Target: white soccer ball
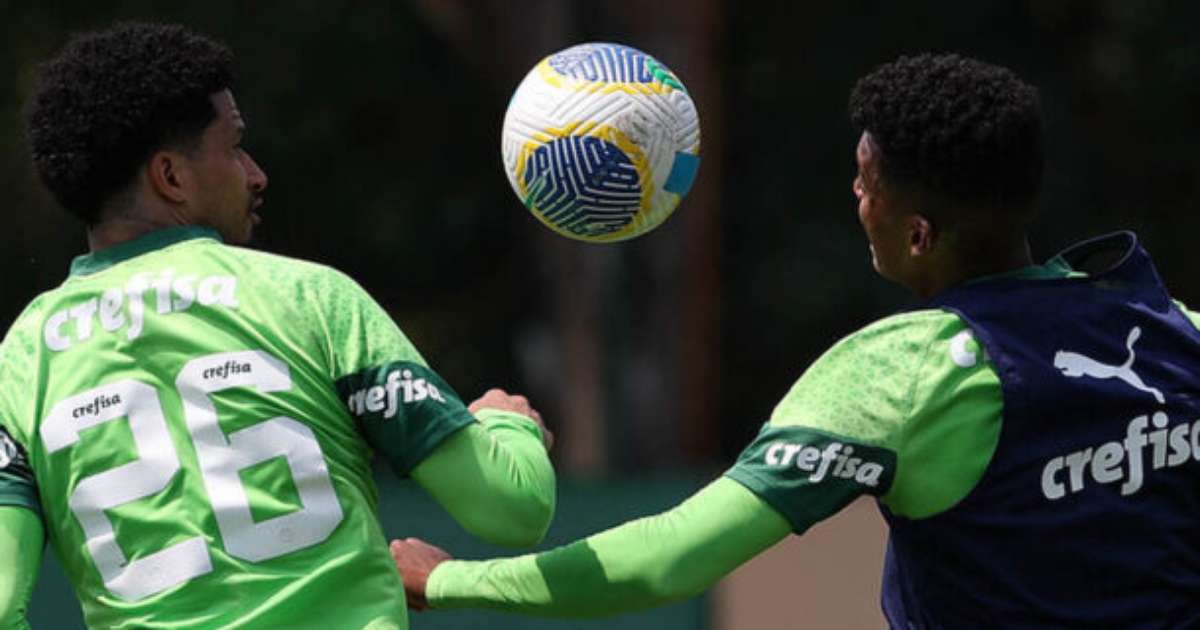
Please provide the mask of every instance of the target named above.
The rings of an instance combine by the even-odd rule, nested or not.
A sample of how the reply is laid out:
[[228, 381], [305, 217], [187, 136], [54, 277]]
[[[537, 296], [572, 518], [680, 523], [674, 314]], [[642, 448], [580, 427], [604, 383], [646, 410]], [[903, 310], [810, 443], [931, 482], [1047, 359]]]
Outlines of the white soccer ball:
[[504, 119], [501, 144], [503, 162], [510, 183], [518, 198], [540, 221], [561, 235], [588, 242], [611, 242], [634, 238], [658, 226], [671, 214], [691, 187], [699, 164], [700, 127], [696, 107], [682, 83], [667, 67], [640, 50], [613, 43], [590, 43], [577, 45], [546, 57], [529, 72], [514, 93]]

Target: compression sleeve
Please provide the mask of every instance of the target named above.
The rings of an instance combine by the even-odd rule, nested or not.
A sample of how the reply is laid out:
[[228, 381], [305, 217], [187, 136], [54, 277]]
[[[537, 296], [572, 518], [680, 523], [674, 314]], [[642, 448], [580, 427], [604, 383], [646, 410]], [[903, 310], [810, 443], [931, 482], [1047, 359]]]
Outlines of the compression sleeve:
[[542, 553], [491, 561], [448, 561], [439, 565], [429, 577], [426, 596], [433, 608], [481, 607], [543, 616], [586, 617], [609, 615], [654, 607], [693, 596], [790, 533], [789, 521], [740, 484], [721, 477], [675, 508], [655, 516], [635, 520], [571, 544]]
[[492, 543], [513, 547], [530, 546], [540, 541], [548, 528], [555, 509], [555, 474], [544, 446], [540, 428], [530, 419], [516, 413], [484, 408], [475, 415], [480, 421], [467, 426], [446, 439], [412, 470], [411, 476], [472, 535]]
[[25, 614], [42, 562], [44, 535], [40, 515], [23, 507], [5, 506], [0, 508], [0, 557], [5, 559], [0, 565], [0, 628], [29, 628]]

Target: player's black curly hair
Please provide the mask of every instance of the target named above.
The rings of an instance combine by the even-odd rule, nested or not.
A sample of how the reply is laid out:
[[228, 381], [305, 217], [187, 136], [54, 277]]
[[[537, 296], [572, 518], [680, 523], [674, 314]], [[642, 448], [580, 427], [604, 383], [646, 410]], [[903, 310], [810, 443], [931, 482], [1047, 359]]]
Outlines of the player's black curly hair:
[[1043, 169], [1042, 123], [1037, 90], [1005, 68], [952, 54], [902, 57], [875, 70], [857, 83], [848, 104], [852, 124], [861, 132], [867, 131], [880, 154], [880, 173], [884, 181], [937, 196], [942, 206], [975, 208], [1016, 212], [1022, 220], [1029, 217], [1041, 185]]
[[54, 58], [40, 66], [38, 80], [26, 110], [27, 134], [33, 162], [41, 181], [67, 210], [94, 225], [105, 201], [130, 183], [138, 168], [154, 151], [169, 147], [188, 148], [217, 115], [209, 96], [232, 85], [232, 54], [227, 47], [178, 25], [123, 23], [106, 30], [77, 36]]

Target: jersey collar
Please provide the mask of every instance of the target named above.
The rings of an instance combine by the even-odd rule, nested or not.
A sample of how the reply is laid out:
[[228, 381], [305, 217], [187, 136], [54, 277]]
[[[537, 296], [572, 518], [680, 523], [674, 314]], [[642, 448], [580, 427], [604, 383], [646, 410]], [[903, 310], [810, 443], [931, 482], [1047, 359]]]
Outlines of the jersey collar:
[[1041, 265], [1031, 265], [1014, 270], [973, 278], [965, 284], [974, 284], [988, 281], [1013, 279], [1026, 280], [1032, 280], [1055, 279], [1067, 277], [1077, 274], [1066, 262], [1058, 258], [1054, 258]]
[[117, 244], [99, 251], [76, 257], [72, 262], [69, 275], [73, 277], [97, 273], [119, 263], [149, 252], [188, 240], [204, 238], [221, 240], [219, 233], [212, 228], [200, 226], [178, 226], [155, 230], [137, 238]]

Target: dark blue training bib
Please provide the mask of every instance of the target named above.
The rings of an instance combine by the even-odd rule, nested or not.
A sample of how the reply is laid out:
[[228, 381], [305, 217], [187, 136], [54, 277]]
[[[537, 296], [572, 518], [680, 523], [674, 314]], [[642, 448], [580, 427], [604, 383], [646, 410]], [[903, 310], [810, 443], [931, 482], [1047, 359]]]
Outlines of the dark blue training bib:
[[893, 628], [1200, 628], [1200, 333], [1168, 296], [1151, 261], [1132, 233], [1124, 232], [1080, 243], [1059, 256], [1074, 268], [1087, 271], [1089, 262], [1108, 256], [1117, 262], [1085, 277], [1044, 280], [1010, 279], [986, 280], [951, 289], [933, 299], [929, 306], [955, 312], [966, 322], [997, 370], [1003, 390], [1003, 422], [995, 454], [980, 482], [960, 504], [931, 518], [912, 520], [882, 510], [891, 530], [883, 587], [883, 610]]

